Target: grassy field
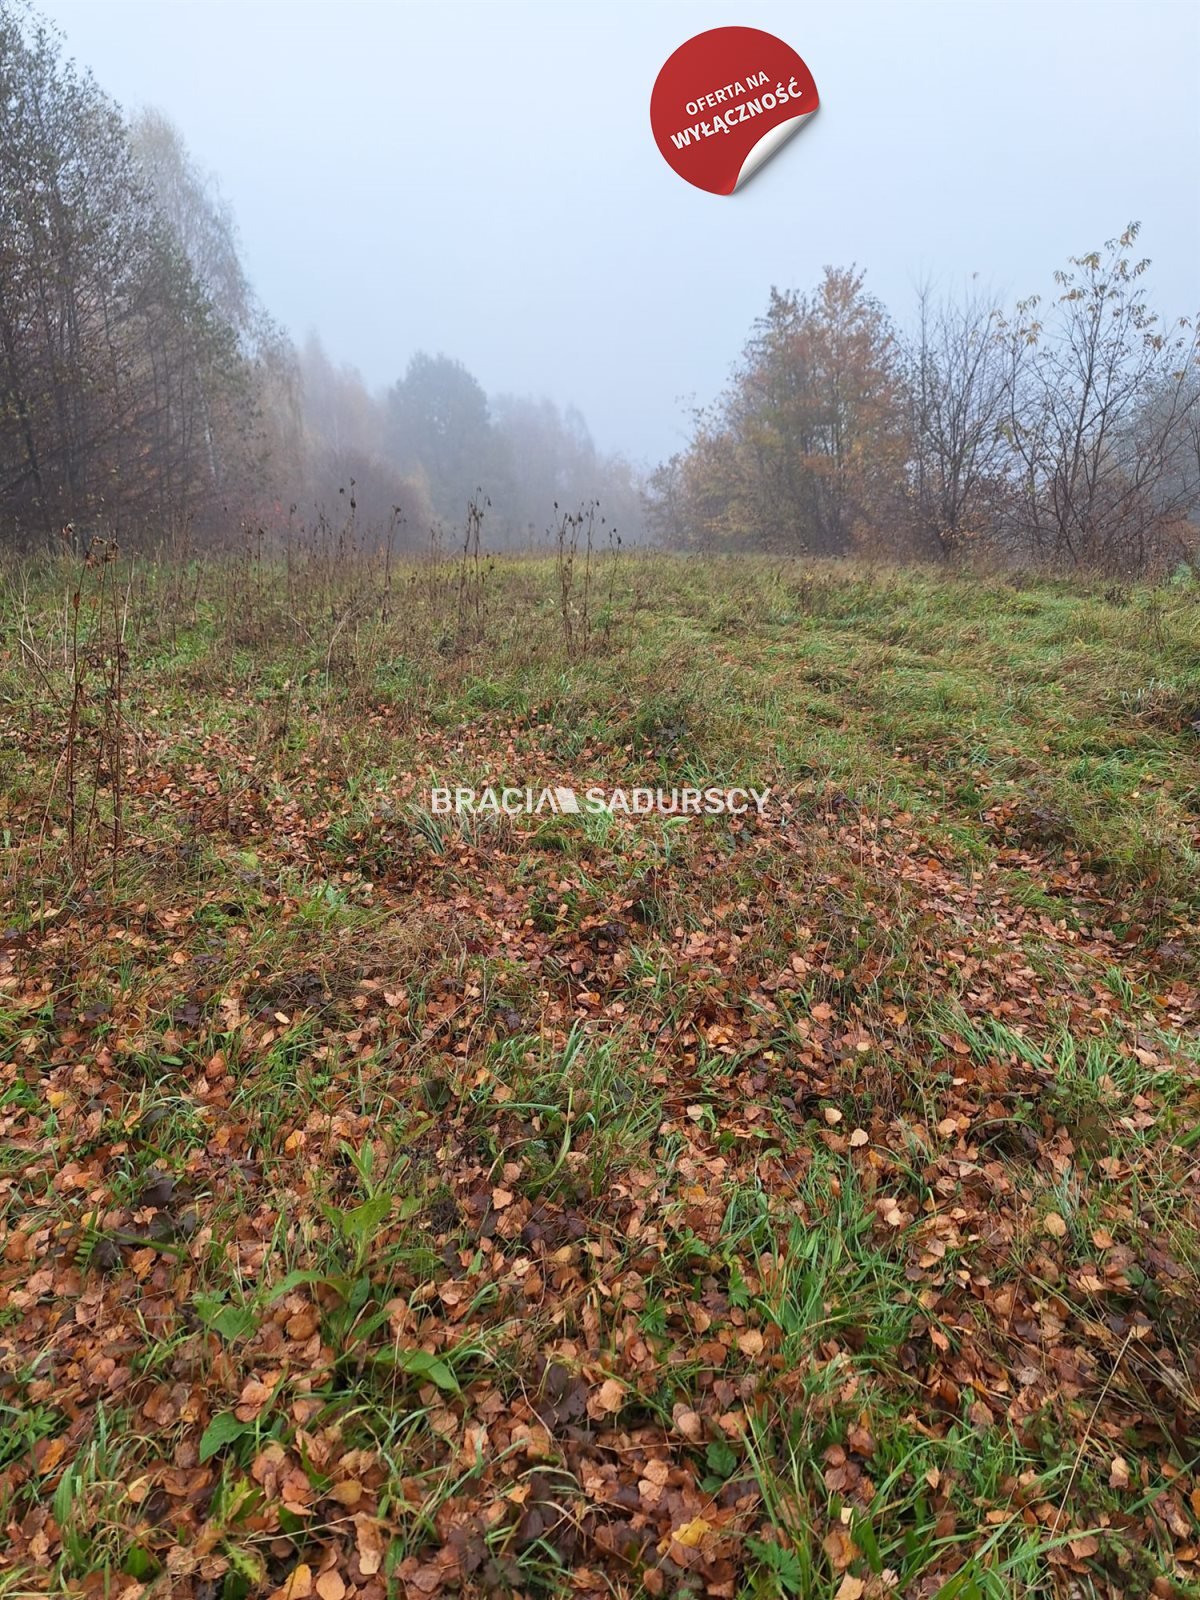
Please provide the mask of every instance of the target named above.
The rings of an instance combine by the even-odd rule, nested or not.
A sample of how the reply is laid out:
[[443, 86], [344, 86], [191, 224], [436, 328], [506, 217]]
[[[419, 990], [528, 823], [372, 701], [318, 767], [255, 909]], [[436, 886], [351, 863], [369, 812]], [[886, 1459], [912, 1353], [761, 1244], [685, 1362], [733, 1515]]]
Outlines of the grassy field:
[[[316, 551], [282, 562], [9, 566], [0, 603], [3, 891], [0, 991], [0, 1594], [379, 1597], [390, 1595], [932, 1597], [1200, 1595], [1200, 1033], [1200, 585], [1128, 590], [1015, 578], [606, 554], [589, 577], [546, 560], [388, 565]], [[752, 784], [773, 789], [762, 818], [448, 817], [430, 813], [432, 786], [488, 783], [574, 786]]]

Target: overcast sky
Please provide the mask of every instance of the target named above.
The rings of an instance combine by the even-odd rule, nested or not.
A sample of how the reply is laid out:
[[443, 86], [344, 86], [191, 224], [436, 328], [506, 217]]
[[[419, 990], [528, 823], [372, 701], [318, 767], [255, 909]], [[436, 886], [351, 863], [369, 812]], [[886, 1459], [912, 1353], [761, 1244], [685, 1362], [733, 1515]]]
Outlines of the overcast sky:
[[[357, 365], [374, 387], [395, 380], [418, 347], [459, 357], [490, 391], [529, 392], [579, 404], [601, 445], [653, 462], [682, 444], [689, 401], [710, 399], [722, 384], [772, 286], [807, 287], [827, 264], [865, 266], [869, 284], [902, 319], [923, 276], [954, 285], [971, 273], [1012, 294], [1048, 287], [1053, 267], [1141, 219], [1157, 305], [1176, 314], [1200, 308], [1200, 7], [1191, 0], [865, 0], [807, 5], [565, 0], [520, 4], [499, 0], [40, 0], [75, 54], [126, 107], [153, 104], [174, 119], [199, 163], [216, 172], [239, 220], [247, 264], [264, 303], [299, 338], [315, 326], [333, 357]], [[822, 96], [819, 115], [740, 193], [722, 198], [690, 187], [669, 169], [654, 145], [647, 114], [652, 84], [667, 55], [694, 33], [729, 22], [775, 32], [806, 59]]]

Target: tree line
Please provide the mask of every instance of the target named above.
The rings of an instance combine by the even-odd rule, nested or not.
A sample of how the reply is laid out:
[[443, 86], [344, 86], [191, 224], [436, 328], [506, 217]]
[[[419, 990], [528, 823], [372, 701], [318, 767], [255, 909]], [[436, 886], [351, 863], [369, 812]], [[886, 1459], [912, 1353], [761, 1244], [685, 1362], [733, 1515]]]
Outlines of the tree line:
[[380, 396], [372, 394], [354, 367], [332, 363], [316, 334], [309, 336], [298, 353], [299, 388], [309, 460], [310, 499], [319, 483], [353, 484], [357, 512], [367, 527], [382, 527], [399, 505], [410, 539], [462, 528], [469, 503], [485, 510], [488, 544], [521, 548], [537, 547], [557, 519], [557, 509], [599, 504], [607, 525], [635, 542], [642, 536], [644, 521], [643, 483], [637, 470], [623, 457], [598, 451], [581, 413], [574, 407], [561, 408], [552, 401], [510, 394], [490, 396], [462, 363], [444, 355], [416, 351], [402, 376]]
[[331, 513], [410, 549], [455, 536], [472, 505], [485, 512], [489, 544], [528, 547], [581, 506], [600, 502], [607, 530], [687, 548], [1007, 560], [1139, 572], [1195, 555], [1200, 521], [1200, 371], [1195, 324], [1162, 321], [1151, 307], [1136, 226], [1056, 273], [1051, 293], [1003, 307], [976, 288], [956, 298], [922, 290], [910, 328], [899, 327], [856, 269], [829, 268], [812, 292], [773, 290], [726, 391], [694, 416], [690, 444], [644, 481], [630, 462], [598, 451], [578, 410], [518, 395], [489, 396], [468, 369], [448, 356], [417, 351], [392, 387], [373, 393], [355, 369], [331, 361], [315, 334], [297, 348], [259, 302], [243, 268], [231, 211], [167, 118], [150, 110], [129, 118], [64, 52], [60, 37], [25, 0], [0, 0], [0, 541], [22, 547], [59, 539], [235, 541], [249, 529], [280, 533]]
[[653, 473], [648, 487], [650, 526], [664, 542], [683, 547], [956, 559], [980, 553], [1003, 560], [1136, 573], [1196, 558], [1200, 538], [1200, 370], [1195, 322], [1160, 320], [1146, 297], [1147, 260], [1136, 255], [1137, 223], [1099, 250], [1070, 259], [1046, 298], [1031, 297], [1006, 310], [975, 289], [957, 299], [922, 290], [911, 330], [902, 330], [867, 288], [861, 270], [827, 268], [815, 292], [773, 291], [725, 393], [695, 416], [690, 445]]
[[641, 482], [627, 461], [598, 452], [579, 413], [544, 400], [488, 395], [465, 367], [446, 356], [418, 352], [390, 391], [373, 395], [354, 369], [332, 364], [314, 335], [298, 350], [260, 304], [241, 264], [236, 226], [214, 180], [197, 167], [172, 123], [153, 110], [129, 118], [64, 52], [61, 36], [25, 0], [0, 0], [0, 541], [23, 547], [61, 539], [85, 541], [96, 531], [132, 544], [186, 536], [197, 544], [241, 538], [247, 530], [281, 531], [330, 511], [413, 548], [462, 523], [471, 500], [486, 508], [491, 541], [525, 544], [545, 533], [556, 506], [601, 501], [608, 519], [636, 538], [642, 515]]

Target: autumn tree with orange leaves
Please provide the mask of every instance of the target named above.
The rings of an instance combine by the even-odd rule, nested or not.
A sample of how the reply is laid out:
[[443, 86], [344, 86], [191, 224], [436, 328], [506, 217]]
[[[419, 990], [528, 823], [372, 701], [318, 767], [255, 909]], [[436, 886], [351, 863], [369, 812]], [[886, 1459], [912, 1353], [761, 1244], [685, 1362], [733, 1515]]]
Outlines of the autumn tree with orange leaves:
[[844, 555], [873, 544], [876, 529], [894, 525], [904, 514], [904, 479], [909, 450], [897, 338], [884, 307], [865, 290], [861, 271], [829, 267], [812, 295], [772, 290], [768, 310], [758, 321], [730, 390], [711, 411], [699, 415], [692, 450], [661, 473], [653, 486], [694, 542], [732, 547], [747, 545], [830, 556]]

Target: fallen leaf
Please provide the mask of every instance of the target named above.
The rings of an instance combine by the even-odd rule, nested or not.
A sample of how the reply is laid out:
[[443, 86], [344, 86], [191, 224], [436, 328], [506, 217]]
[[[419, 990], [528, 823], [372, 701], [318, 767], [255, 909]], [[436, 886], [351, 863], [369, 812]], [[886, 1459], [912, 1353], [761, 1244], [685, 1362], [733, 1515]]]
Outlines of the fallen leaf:
[[624, 1402], [625, 1392], [624, 1386], [617, 1380], [610, 1378], [605, 1380], [600, 1386], [594, 1397], [599, 1408], [603, 1413], [610, 1414], [619, 1411]]
[[313, 1592], [313, 1577], [311, 1569], [307, 1564], [299, 1563], [282, 1585], [273, 1591], [270, 1600], [306, 1600]]
[[383, 1557], [383, 1545], [379, 1526], [375, 1519], [364, 1513], [358, 1513], [353, 1517], [356, 1533], [356, 1542], [359, 1566], [364, 1576], [371, 1576], [379, 1570]]
[[700, 1415], [692, 1410], [680, 1406], [674, 1417], [674, 1424], [677, 1430], [686, 1438], [693, 1442], [699, 1441], [703, 1434], [703, 1424]]

